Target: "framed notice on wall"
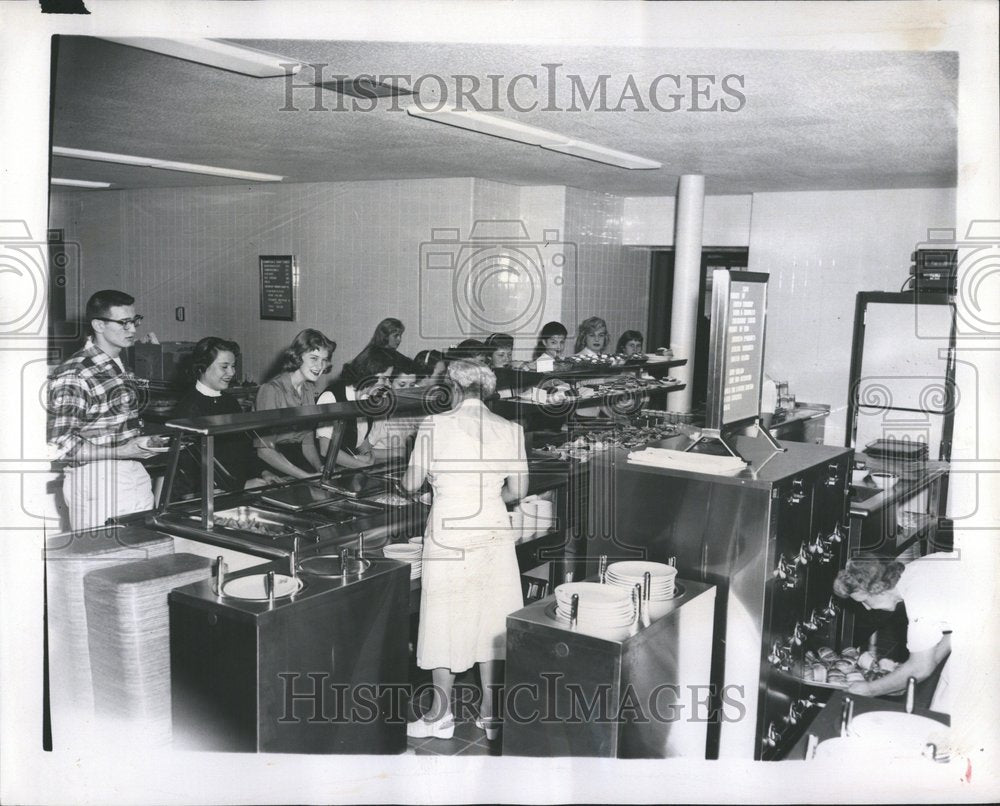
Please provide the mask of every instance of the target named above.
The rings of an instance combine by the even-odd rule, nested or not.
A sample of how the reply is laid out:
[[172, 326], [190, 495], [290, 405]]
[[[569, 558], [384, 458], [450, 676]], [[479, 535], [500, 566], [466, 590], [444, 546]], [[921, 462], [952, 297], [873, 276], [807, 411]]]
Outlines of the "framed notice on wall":
[[295, 321], [294, 301], [294, 295], [296, 276], [296, 261], [294, 255], [260, 255], [259, 260], [260, 282], [260, 318], [264, 320]]

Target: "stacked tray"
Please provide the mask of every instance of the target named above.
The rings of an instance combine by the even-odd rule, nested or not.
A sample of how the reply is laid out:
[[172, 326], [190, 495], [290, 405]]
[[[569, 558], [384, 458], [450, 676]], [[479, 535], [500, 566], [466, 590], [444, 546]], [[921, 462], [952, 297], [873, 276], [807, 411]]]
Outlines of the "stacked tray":
[[140, 742], [146, 744], [166, 744], [171, 740], [171, 709], [168, 594], [171, 589], [210, 578], [210, 560], [191, 554], [172, 554], [91, 572], [84, 581], [88, 631], [93, 675], [95, 710], [123, 742]]
[[422, 543], [409, 542], [401, 544], [388, 544], [383, 549], [383, 554], [386, 558], [398, 560], [406, 562], [410, 564], [410, 579], [413, 580], [419, 578], [422, 572]]
[[69, 712], [78, 713], [81, 721], [89, 721], [93, 713], [94, 700], [85, 598], [84, 579], [90, 572], [150, 558], [169, 555], [174, 551], [172, 538], [143, 530], [127, 529], [122, 526], [111, 526], [49, 538], [46, 548], [50, 667], [50, 682], [54, 723], [60, 724], [63, 719], [70, 720]]

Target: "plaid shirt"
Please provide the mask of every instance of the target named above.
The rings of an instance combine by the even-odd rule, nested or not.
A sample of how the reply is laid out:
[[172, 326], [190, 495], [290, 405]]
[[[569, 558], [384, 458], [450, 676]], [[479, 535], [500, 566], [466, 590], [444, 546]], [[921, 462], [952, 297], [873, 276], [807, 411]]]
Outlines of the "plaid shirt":
[[89, 340], [85, 346], [58, 368], [49, 383], [49, 417], [48, 444], [52, 460], [72, 461], [82, 442], [86, 441], [98, 446], [115, 448], [140, 435], [142, 423], [139, 416], [140, 389], [133, 374], [123, 370], [114, 359]]

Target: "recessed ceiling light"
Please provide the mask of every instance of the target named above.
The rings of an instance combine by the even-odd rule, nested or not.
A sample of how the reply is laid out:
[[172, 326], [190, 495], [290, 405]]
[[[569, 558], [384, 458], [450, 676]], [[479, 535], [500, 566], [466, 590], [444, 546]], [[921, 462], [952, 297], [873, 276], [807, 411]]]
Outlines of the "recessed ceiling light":
[[284, 180], [283, 176], [196, 164], [163, 160], [152, 158], [54, 146], [51, 153], [56, 156], [160, 169], [262, 182], [278, 182]]
[[297, 74], [303, 65], [298, 60], [271, 53], [212, 39], [177, 39], [142, 37], [101, 37], [109, 41], [259, 78], [278, 77]]
[[53, 185], [95, 189], [111, 188], [111, 183], [95, 181], [73, 179], [61, 178], [51, 178], [49, 182]]
[[462, 110], [452, 107], [430, 112], [413, 105], [406, 111], [412, 116], [544, 148], [569, 155], [630, 169], [655, 169], [663, 167], [661, 163], [623, 152], [578, 140], [543, 128], [528, 125], [506, 118], [469, 110]]

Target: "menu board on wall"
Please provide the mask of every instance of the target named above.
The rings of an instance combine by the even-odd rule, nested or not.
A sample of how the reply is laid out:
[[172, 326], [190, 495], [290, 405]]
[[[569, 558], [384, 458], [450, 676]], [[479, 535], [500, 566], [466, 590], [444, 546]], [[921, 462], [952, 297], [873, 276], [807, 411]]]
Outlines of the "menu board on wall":
[[764, 343], [766, 316], [767, 274], [721, 270], [713, 272], [712, 321], [711, 328], [706, 423], [707, 428], [720, 430], [750, 423], [759, 417], [763, 375]]
[[260, 319], [265, 320], [294, 321], [295, 316], [294, 307], [295, 257], [291, 255], [260, 255], [259, 259], [260, 275]]

